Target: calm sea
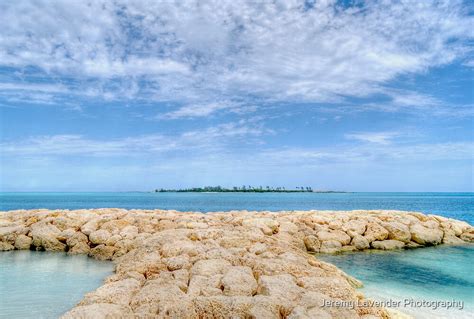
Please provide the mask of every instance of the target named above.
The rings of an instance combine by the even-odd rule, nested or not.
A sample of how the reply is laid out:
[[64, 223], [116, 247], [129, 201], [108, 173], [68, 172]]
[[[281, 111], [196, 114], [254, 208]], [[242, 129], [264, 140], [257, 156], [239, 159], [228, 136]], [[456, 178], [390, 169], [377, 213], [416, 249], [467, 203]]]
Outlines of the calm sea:
[[366, 209], [383, 209], [408, 210], [441, 215], [467, 221], [474, 225], [474, 193], [330, 193], [326, 194], [322, 193], [158, 193], [136, 192], [113, 192], [109, 193], [0, 193], [0, 210], [29, 209], [41, 208], [56, 209], [102, 208], [111, 207], [134, 209], [171, 209], [183, 211], [199, 211], [203, 212], [237, 210], [268, 210], [272, 211], [289, 210], [343, 210]]
[[[441, 215], [466, 221], [474, 225], [474, 193], [346, 193], [332, 194], [308, 193], [169, 193], [124, 192], [120, 193], [0, 193], [0, 210], [45, 208], [52, 209], [71, 209], [115, 207], [133, 209], [169, 209], [188, 211], [267, 210], [271, 211], [290, 210], [335, 210], [380, 209], [408, 210]], [[445, 246], [421, 249], [389, 252], [360, 252], [333, 256], [321, 254], [317, 257], [335, 264], [348, 273], [362, 280], [365, 284], [364, 293], [369, 297], [380, 300], [401, 300], [409, 299], [435, 301], [454, 300], [463, 302], [463, 309], [403, 307], [397, 309], [411, 314], [416, 318], [474, 318], [474, 280], [472, 268], [474, 257], [474, 245], [461, 247]], [[81, 294], [96, 287], [109, 270], [91, 261], [86, 272], [82, 271], [85, 259], [69, 259], [60, 254], [43, 254], [24, 252], [0, 253], [0, 318], [45, 318], [54, 317], [67, 310], [80, 299]], [[85, 282], [77, 295], [58, 294], [57, 291], [77, 291], [64, 285], [71, 283], [76, 287], [77, 282]], [[72, 272], [64, 272], [66, 261], [76, 270]], [[80, 277], [85, 273], [91, 274], [91, 278]], [[35, 272], [21, 267], [34, 267]], [[29, 302], [25, 311], [24, 299]], [[53, 302], [50, 307], [43, 307], [49, 302]]]

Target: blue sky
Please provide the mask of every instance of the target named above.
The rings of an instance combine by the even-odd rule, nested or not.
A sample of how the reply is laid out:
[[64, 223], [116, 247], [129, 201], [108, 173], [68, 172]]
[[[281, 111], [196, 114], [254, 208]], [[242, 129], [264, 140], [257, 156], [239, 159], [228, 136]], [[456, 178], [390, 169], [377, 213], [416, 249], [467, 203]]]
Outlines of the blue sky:
[[474, 51], [473, 4], [467, 1], [405, 1], [401, 3], [386, 1], [176, 1], [19, 1], [0, 1], [0, 191], [118, 191], [214, 185], [267, 185], [291, 187], [306, 185], [318, 189], [362, 191], [473, 191], [474, 115], [473, 83]]

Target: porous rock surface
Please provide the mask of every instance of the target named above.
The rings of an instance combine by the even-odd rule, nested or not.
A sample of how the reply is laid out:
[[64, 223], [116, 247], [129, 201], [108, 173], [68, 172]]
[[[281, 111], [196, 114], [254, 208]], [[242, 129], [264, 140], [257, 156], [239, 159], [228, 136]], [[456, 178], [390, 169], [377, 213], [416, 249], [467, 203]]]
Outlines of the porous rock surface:
[[[412, 212], [386, 211], [358, 211], [342, 212], [320, 211], [256, 212], [239, 211], [208, 213], [183, 212], [156, 210], [97, 209], [93, 210], [24, 210], [0, 212], [0, 250], [27, 249], [54, 251], [65, 251], [69, 254], [85, 254], [101, 260], [113, 260], [116, 264], [115, 274], [107, 278], [103, 286], [87, 294], [77, 306], [63, 316], [63, 318], [381, 318], [394, 317], [382, 308], [362, 308], [363, 295], [355, 290], [362, 284], [332, 265], [321, 261], [307, 253], [329, 253], [367, 249], [397, 249], [442, 244], [460, 244], [474, 241], [474, 228], [467, 223], [443, 217]], [[329, 301], [352, 301], [355, 306], [342, 308], [322, 306]]]

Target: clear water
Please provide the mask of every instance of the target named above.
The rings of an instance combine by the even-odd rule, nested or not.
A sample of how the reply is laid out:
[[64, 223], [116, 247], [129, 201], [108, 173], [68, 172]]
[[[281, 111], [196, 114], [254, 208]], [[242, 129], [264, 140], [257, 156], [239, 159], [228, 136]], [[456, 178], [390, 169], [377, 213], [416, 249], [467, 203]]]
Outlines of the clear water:
[[236, 210], [269, 210], [273, 211], [286, 210], [343, 210], [366, 209], [389, 209], [418, 211], [426, 213], [438, 214], [474, 223], [474, 193], [338, 193], [332, 194], [312, 193], [170, 193], [123, 192], [121, 193], [0, 193], [0, 210], [27, 209], [41, 208], [58, 209], [100, 208], [109, 207], [147, 209], [171, 209], [183, 211], [203, 211], [201, 212]]
[[[377, 251], [350, 253], [335, 255], [317, 255], [318, 258], [336, 265], [347, 273], [363, 281], [364, 285], [363, 291], [366, 296], [378, 300], [397, 300], [401, 301], [400, 307], [394, 308], [418, 318], [474, 318], [474, 269], [472, 265], [474, 253], [474, 245], [456, 247], [442, 246], [411, 250], [383, 252]], [[464, 303], [461, 311], [460, 304], [450, 309], [442, 308], [434, 309], [430, 306], [422, 307], [415, 307], [410, 304], [405, 306], [405, 299], [424, 300], [435, 301], [433, 300], [448, 301], [453, 300]]]
[[[115, 207], [133, 209], [173, 209], [183, 211], [200, 211], [205, 212], [235, 210], [334, 210], [379, 209], [409, 210], [435, 214], [467, 221], [474, 225], [474, 193], [351, 193], [329, 194], [307, 193], [159, 193], [130, 192], [126, 193], [0, 193], [0, 210], [45, 208], [52, 209], [71, 209]], [[364, 282], [366, 295], [378, 298], [408, 298], [449, 300], [453, 298], [465, 301], [465, 310], [439, 310], [403, 308], [399, 310], [411, 313], [420, 318], [472, 317], [474, 286], [472, 262], [474, 258], [474, 246], [460, 247], [444, 247], [395, 252], [346, 254], [320, 257], [335, 264]], [[38, 318], [55, 317], [70, 308], [82, 298], [83, 294], [96, 288], [111, 269], [111, 264], [98, 262], [83, 256], [71, 257], [65, 255], [28, 252], [0, 253], [0, 318]]]
[[68, 256], [64, 253], [55, 253], [28, 251], [11, 251], [9, 252], [0, 252], [0, 318], [10, 319], [17, 318], [57, 318], [78, 303], [88, 291], [92, 291], [101, 285], [104, 278], [113, 273], [113, 263], [98, 261], [86, 256]]

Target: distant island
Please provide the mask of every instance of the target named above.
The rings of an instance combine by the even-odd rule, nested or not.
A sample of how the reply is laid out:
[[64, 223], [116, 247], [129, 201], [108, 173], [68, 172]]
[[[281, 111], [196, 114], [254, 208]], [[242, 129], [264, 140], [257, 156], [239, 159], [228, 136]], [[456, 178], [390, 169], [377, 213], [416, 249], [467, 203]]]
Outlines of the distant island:
[[322, 193], [347, 193], [343, 191], [336, 191], [314, 190], [310, 187], [305, 186], [297, 187], [294, 189], [287, 189], [284, 187], [276, 187], [264, 186], [255, 187], [248, 185], [250, 186], [246, 186], [227, 188], [219, 186], [211, 186], [191, 188], [179, 189], [157, 189], [153, 192], [161, 193], [168, 192], [194, 192], [198, 193], [213, 192], [222, 192], [226, 193], [231, 192], [262, 193], [294, 193], [299, 192]]

